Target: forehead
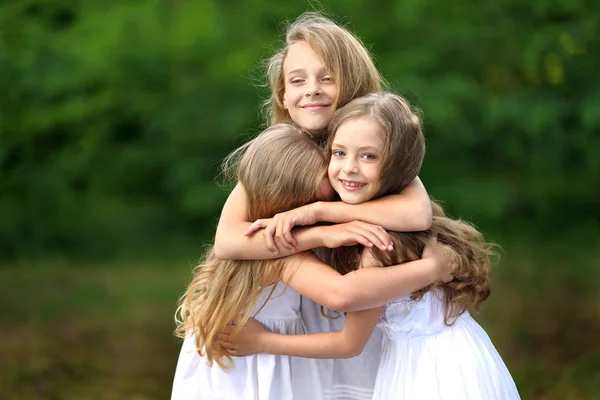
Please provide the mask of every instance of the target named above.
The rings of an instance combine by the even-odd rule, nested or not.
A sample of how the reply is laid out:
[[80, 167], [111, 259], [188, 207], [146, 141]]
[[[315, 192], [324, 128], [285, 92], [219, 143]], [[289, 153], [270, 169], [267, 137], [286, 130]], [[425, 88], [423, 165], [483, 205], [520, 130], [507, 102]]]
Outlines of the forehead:
[[359, 117], [351, 118], [341, 123], [335, 132], [335, 136], [333, 142], [339, 144], [343, 144], [346, 146], [360, 146], [367, 145], [383, 149], [385, 145], [384, 139], [385, 135], [383, 130], [378, 122], [371, 116], [363, 116]]
[[299, 69], [311, 70], [316, 69], [324, 69], [325, 66], [321, 58], [306, 41], [299, 41], [294, 43], [288, 47], [287, 53], [283, 63], [283, 67], [284, 73], [294, 70]]

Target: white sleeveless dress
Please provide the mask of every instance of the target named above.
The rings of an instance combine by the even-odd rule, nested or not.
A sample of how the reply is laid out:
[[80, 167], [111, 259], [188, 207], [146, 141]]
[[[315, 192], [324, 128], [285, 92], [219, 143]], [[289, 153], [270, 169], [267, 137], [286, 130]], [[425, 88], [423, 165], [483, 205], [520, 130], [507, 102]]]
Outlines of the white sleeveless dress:
[[[317, 360], [295, 357], [264, 354], [260, 354], [243, 357], [234, 357], [234, 366], [224, 372], [218, 365], [208, 366], [206, 360], [195, 352], [194, 336], [190, 336], [184, 340], [176, 368], [171, 400], [287, 400], [323, 399], [323, 394]], [[254, 318], [265, 326], [270, 331], [283, 334], [306, 334], [305, 325], [300, 316], [301, 297], [297, 292], [280, 282], [276, 286], [275, 290], [271, 298]], [[256, 309], [259, 309], [270, 292], [268, 287], [257, 302]]]
[[444, 310], [441, 291], [429, 291], [420, 301], [412, 301], [408, 296], [388, 304], [378, 324], [383, 332], [382, 352], [375, 386], [373, 399], [390, 400], [395, 399], [460, 400], [512, 400], [520, 398], [514, 382], [505, 364], [491, 342], [487, 334], [468, 312], [460, 316], [452, 326], [444, 325]]
[[[347, 359], [324, 359], [318, 360], [321, 373], [321, 380], [324, 391], [324, 398], [328, 400], [368, 400], [372, 399], [381, 352], [382, 334], [381, 330], [376, 327], [363, 351], [359, 356]], [[341, 315], [336, 319], [326, 319], [321, 312], [321, 305], [307, 298], [302, 295], [302, 317], [309, 333], [316, 333], [342, 330], [345, 320], [344, 314], [325, 309], [326, 314], [331, 316]]]

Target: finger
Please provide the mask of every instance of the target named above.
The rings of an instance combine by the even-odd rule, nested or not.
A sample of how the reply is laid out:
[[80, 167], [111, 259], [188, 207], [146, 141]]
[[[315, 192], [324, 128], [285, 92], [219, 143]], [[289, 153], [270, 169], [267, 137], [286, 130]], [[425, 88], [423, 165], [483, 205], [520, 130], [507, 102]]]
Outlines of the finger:
[[263, 236], [268, 250], [274, 253], [274, 254], [278, 254], [278, 250], [277, 247], [274, 242], [272, 234], [269, 231], [269, 227], [264, 230]]
[[362, 228], [357, 228], [357, 231], [363, 236], [371, 243], [379, 248], [383, 250], [387, 250], [387, 245], [383, 243], [377, 235], [370, 229], [366, 229], [361, 227]]
[[390, 246], [391, 240], [389, 233], [381, 226], [369, 224], [365, 223], [362, 227], [373, 235], [376, 239], [374, 241], [372, 236], [368, 236], [369, 240], [371, 240], [376, 246], [382, 250], [386, 251], [387, 250], [391, 250]]
[[230, 343], [230, 336], [231, 335], [222, 333], [218, 335], [218, 339], [219, 343], [223, 344]]
[[283, 236], [280, 236], [276, 238], [276, 242], [280, 249], [285, 249], [288, 251], [295, 252], [295, 247], [290, 244]]
[[364, 235], [358, 232], [352, 232], [352, 240], [366, 247], [371, 248], [373, 247], [373, 243], [368, 240]]
[[289, 251], [294, 251], [294, 247], [286, 238], [284, 232], [284, 222], [283, 220], [279, 220], [277, 224], [277, 227], [275, 235], [278, 244]]
[[257, 220], [250, 225], [244, 233], [244, 235], [249, 236], [251, 235], [255, 232], [266, 227], [266, 224], [261, 220]]
[[297, 245], [296, 241], [293, 237], [291, 233], [291, 231], [295, 225], [295, 221], [293, 219], [289, 219], [283, 226], [284, 228], [283, 232], [283, 236], [284, 236], [286, 241], [292, 245], [294, 247], [298, 246]]
[[377, 230], [378, 231], [378, 235], [384, 244], [385, 246], [387, 243], [387, 250], [393, 250], [393, 242], [391, 237], [388, 231], [382, 227], [380, 225]]

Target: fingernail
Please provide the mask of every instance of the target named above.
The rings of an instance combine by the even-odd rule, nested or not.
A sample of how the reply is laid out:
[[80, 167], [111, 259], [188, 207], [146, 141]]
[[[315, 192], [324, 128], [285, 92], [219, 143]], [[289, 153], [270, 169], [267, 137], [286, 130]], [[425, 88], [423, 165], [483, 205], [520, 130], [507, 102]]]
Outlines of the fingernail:
[[390, 244], [388, 247], [389, 250], [393, 250], [393, 244]]

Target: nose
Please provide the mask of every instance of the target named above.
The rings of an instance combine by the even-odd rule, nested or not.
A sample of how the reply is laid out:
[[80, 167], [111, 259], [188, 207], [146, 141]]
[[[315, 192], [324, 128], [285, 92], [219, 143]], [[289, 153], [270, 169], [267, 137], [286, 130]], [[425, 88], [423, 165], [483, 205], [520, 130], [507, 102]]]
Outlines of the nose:
[[306, 86], [306, 91], [305, 95], [306, 97], [315, 96], [319, 96], [322, 92], [320, 82], [319, 80], [310, 80]]
[[358, 173], [358, 166], [356, 162], [352, 157], [348, 157], [345, 164], [343, 168], [344, 173], [349, 175]]

